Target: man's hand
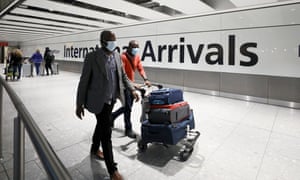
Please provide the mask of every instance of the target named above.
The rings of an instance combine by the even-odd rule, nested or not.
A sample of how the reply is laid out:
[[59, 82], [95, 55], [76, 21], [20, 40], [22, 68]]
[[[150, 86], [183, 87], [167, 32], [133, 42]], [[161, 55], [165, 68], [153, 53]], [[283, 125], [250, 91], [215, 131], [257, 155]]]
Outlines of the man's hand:
[[144, 82], [145, 84], [146, 85], [149, 87], [151, 87], [151, 82], [148, 80], [147, 80]]
[[80, 119], [82, 120], [82, 118], [84, 115], [84, 108], [82, 106], [78, 106], [76, 109], [76, 116]]
[[132, 91], [132, 95], [135, 100], [135, 102], [138, 102], [139, 101], [139, 97], [138, 93], [134, 90]]
[[136, 89], [140, 89], [143, 84], [141, 84], [133, 83], [134, 88]]

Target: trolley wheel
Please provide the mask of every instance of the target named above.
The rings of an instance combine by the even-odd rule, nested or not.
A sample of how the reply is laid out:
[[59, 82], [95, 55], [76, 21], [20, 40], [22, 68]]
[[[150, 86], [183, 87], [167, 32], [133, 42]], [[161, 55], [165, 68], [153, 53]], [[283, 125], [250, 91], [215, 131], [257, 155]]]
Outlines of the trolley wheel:
[[180, 152], [179, 155], [181, 161], [186, 161], [189, 157], [193, 151], [193, 146], [192, 148], [186, 149]]
[[147, 149], [147, 143], [144, 143], [142, 140], [142, 139], [138, 141], [138, 146], [139, 152], [145, 152]]

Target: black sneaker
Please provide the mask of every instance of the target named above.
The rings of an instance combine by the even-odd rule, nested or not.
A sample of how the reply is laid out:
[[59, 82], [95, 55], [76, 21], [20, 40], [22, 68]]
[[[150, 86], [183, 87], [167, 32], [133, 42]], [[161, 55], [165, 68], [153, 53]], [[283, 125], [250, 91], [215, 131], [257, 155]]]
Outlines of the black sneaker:
[[136, 133], [135, 133], [131, 130], [126, 130], [125, 133], [125, 135], [129, 137], [130, 138], [135, 139], [136, 137]]

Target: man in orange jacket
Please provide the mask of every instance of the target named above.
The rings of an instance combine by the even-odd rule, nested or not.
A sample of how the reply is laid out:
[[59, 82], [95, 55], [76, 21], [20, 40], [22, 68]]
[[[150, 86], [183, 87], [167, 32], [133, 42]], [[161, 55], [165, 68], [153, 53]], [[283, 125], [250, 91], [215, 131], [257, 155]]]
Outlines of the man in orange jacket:
[[[148, 86], [152, 85], [151, 84], [147, 77], [141, 62], [140, 56], [138, 54], [139, 49], [139, 45], [137, 41], [133, 40], [129, 42], [129, 45], [126, 51], [127, 52], [122, 53], [121, 57], [123, 64], [124, 69], [126, 74], [127, 74], [129, 80], [131, 80], [134, 84], [134, 78], [135, 72], [137, 69], [139, 73], [144, 80], [145, 84]], [[133, 98], [131, 94], [126, 89], [125, 92], [125, 106], [120, 108], [116, 111], [112, 113], [112, 119], [113, 123], [114, 121], [117, 117], [123, 113], [124, 113], [125, 133], [125, 135], [131, 138], [136, 138], [136, 134], [132, 131], [131, 114], [131, 111], [133, 103]]]

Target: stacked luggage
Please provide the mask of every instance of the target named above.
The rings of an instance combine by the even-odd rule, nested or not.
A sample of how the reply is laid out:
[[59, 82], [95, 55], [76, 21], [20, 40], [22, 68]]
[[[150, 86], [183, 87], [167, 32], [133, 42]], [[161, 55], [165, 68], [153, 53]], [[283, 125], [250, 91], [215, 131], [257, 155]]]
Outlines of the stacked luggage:
[[[152, 142], [162, 143], [168, 145], [174, 145], [186, 137], [189, 129], [194, 129], [195, 125], [193, 112], [190, 107], [187, 101], [184, 101], [183, 96], [183, 92], [179, 89], [167, 88], [163, 88], [151, 92], [149, 96], [147, 97], [148, 99], [147, 103], [149, 103], [148, 108], [145, 112], [146, 112], [145, 120], [142, 121], [141, 134], [141, 139], [138, 144], [139, 150], [144, 151], [147, 147], [147, 143], [154, 143]], [[195, 139], [195, 140], [199, 137], [199, 133]]]

